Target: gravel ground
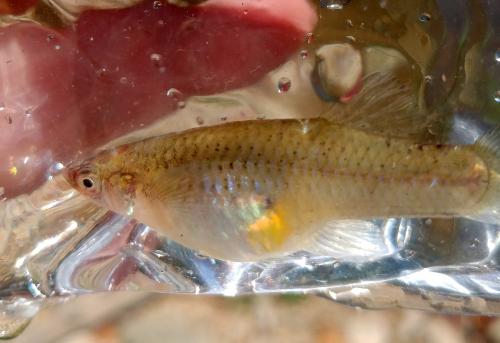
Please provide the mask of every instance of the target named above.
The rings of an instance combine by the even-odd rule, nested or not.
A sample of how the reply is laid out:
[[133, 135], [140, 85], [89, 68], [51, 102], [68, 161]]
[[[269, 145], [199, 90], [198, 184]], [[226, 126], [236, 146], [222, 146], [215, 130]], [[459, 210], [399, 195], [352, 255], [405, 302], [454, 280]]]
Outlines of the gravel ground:
[[347, 307], [314, 296], [269, 296], [234, 298], [152, 295], [137, 293], [117, 293], [81, 297], [66, 303], [48, 308], [40, 313], [24, 333], [11, 342], [103, 343], [176, 342], [196, 343], [215, 342], [306, 342], [330, 343], [440, 342], [500, 342], [500, 318], [443, 316], [416, 311], [398, 310], [370, 311]]

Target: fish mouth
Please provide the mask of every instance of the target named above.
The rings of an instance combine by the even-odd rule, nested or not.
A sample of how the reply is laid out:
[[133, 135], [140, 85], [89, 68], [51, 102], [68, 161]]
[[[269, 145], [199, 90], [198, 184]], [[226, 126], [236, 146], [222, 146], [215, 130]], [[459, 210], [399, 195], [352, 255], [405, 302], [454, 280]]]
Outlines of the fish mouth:
[[62, 173], [66, 180], [67, 181], [74, 187], [76, 186], [76, 178], [78, 174], [78, 168], [75, 166], [66, 166], [63, 171], [63, 173]]

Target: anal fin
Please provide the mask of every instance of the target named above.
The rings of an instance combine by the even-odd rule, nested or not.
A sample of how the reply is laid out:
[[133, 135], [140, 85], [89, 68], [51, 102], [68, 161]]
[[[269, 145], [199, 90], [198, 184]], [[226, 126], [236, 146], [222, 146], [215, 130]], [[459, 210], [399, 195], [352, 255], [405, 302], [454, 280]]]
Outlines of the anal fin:
[[335, 220], [329, 222], [313, 236], [306, 250], [317, 255], [330, 256], [341, 259], [348, 260], [355, 260], [371, 258], [375, 258], [390, 254], [392, 251], [385, 241], [384, 232], [384, 228], [369, 220]]

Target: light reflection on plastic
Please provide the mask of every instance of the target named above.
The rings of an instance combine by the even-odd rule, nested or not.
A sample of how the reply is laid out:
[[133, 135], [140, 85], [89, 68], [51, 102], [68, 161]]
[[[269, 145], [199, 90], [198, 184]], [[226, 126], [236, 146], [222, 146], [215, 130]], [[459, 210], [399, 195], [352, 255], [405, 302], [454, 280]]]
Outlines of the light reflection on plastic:
[[466, 288], [449, 276], [424, 269], [422, 271], [405, 276], [401, 278], [401, 281], [411, 284], [418, 285], [420, 281], [425, 280], [426, 284], [433, 287], [437, 289], [444, 288], [449, 290], [453, 290], [460, 293], [469, 295], [471, 294], [470, 290]]
[[498, 242], [500, 239], [500, 232], [496, 231], [494, 235], [494, 233], [490, 231], [486, 231], [486, 235], [487, 237], [486, 242], [488, 249], [488, 251], [493, 252], [495, 252], [495, 248], [498, 244]]
[[54, 236], [38, 242], [33, 250], [29, 253], [18, 258], [15, 263], [15, 268], [21, 268], [25, 263], [27, 259], [37, 255], [51, 247], [57, 244], [62, 240], [70, 233], [78, 228], [78, 224], [75, 220], [71, 220], [65, 230]]
[[56, 200], [50, 202], [40, 207], [41, 210], [44, 211], [52, 208], [66, 201], [75, 196], [76, 193], [75, 190], [72, 190], [67, 194]]
[[246, 264], [239, 262], [233, 262], [230, 270], [231, 271], [226, 278], [231, 281], [226, 283], [225, 288], [222, 293], [225, 296], [236, 296], [238, 293], [238, 285], [240, 280], [242, 276], [246, 270]]

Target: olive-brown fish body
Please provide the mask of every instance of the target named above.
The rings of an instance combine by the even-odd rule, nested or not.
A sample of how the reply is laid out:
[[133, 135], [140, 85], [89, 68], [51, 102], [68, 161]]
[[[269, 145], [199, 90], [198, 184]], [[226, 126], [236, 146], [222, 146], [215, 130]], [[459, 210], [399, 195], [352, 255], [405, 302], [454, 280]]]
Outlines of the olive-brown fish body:
[[[323, 119], [312, 119], [306, 121], [290, 120], [246, 121], [195, 129], [181, 133], [152, 138], [102, 153], [71, 173], [73, 182], [83, 193], [90, 193], [101, 204], [117, 212], [131, 215], [139, 221], [167, 234], [170, 238], [212, 256], [233, 260], [248, 260], [271, 256], [304, 248], [313, 236], [332, 220], [398, 217], [434, 217], [476, 215], [490, 207], [491, 197], [486, 196], [491, 186], [491, 171], [485, 157], [473, 146], [418, 145], [402, 139], [391, 139], [336, 125]], [[90, 179], [93, 185], [87, 188], [82, 181]]]

